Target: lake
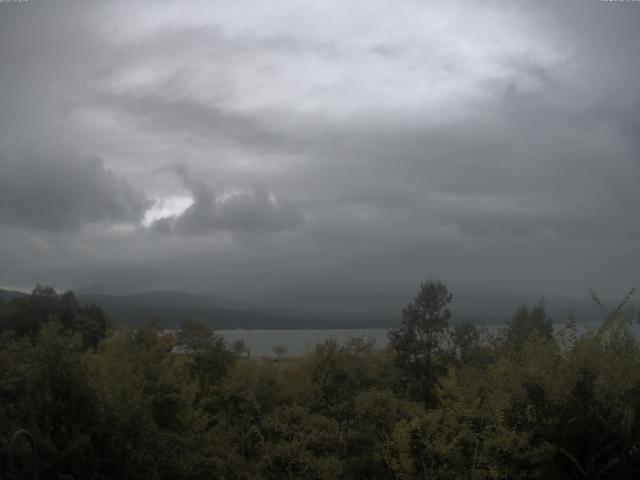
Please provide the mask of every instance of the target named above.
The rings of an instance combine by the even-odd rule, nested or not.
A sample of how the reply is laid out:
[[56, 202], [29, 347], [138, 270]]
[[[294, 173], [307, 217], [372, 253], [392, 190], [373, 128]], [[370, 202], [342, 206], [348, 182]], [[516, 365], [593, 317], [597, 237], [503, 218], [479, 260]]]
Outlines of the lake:
[[236, 329], [232, 330], [217, 330], [216, 333], [220, 334], [230, 343], [239, 340], [243, 340], [249, 348], [253, 356], [274, 356], [272, 348], [278, 344], [287, 348], [286, 356], [298, 356], [313, 348], [317, 345], [332, 337], [342, 344], [349, 338], [358, 337], [373, 337], [376, 341], [376, 347], [383, 348], [388, 342], [387, 329], [301, 329], [279, 330], [251, 330]]
[[[312, 349], [317, 345], [332, 337], [342, 344], [351, 337], [371, 337], [375, 339], [377, 348], [383, 348], [388, 344], [387, 329], [372, 329], [300, 329], [278, 330], [245, 330], [241, 329], [225, 330], [217, 330], [216, 332], [221, 335], [230, 343], [239, 340], [243, 340], [249, 348], [253, 356], [275, 356], [272, 348], [277, 345], [285, 346], [286, 350], [286, 356], [299, 356]], [[598, 327], [598, 323], [588, 322], [590, 323], [578, 323], [578, 332]], [[485, 325], [486, 330], [493, 334], [505, 325]], [[640, 326], [635, 321], [632, 328], [635, 334], [640, 338]], [[556, 333], [562, 328], [563, 324], [558, 323], [553, 325]]]

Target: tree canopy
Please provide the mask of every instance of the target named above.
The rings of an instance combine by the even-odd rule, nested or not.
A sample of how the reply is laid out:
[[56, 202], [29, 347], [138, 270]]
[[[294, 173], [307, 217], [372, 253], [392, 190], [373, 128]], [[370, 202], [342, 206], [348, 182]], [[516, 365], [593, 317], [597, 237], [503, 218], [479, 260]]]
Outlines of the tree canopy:
[[[571, 316], [564, 325], [550, 325], [542, 304], [520, 307], [501, 332], [493, 336], [469, 323], [456, 322], [448, 308], [452, 297], [442, 282], [423, 283], [415, 299], [403, 311], [402, 322], [386, 348], [377, 348], [372, 340], [356, 338], [342, 344], [331, 338], [300, 357], [254, 358], [228, 344], [212, 330], [195, 322], [187, 322], [172, 336], [149, 323], [135, 329], [110, 329], [92, 338], [82, 315], [97, 323], [108, 322], [94, 307], [78, 305], [73, 294], [60, 294], [40, 286], [27, 298], [10, 300], [0, 306], [0, 456], [6, 457], [7, 435], [19, 428], [27, 429], [36, 441], [40, 458], [40, 478], [94, 479], [423, 479], [636, 478], [640, 473], [640, 347], [632, 329], [635, 312], [628, 306], [608, 313], [599, 327], [581, 330]], [[0, 470], [8, 459], [0, 458]]]

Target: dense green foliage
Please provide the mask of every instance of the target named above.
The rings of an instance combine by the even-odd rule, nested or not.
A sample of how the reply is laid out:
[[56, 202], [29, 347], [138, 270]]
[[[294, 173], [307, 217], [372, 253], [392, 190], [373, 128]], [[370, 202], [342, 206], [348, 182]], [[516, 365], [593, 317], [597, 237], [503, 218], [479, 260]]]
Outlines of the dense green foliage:
[[287, 358], [284, 351], [275, 359], [252, 359], [242, 344], [230, 348], [222, 338], [198, 323], [187, 322], [175, 333], [163, 334], [150, 324], [137, 329], [107, 330], [108, 322], [99, 307], [79, 305], [72, 293], [56, 294], [52, 289], [37, 287], [31, 296], [0, 304], [0, 438], [17, 428], [28, 428], [38, 441], [41, 478], [107, 479], [376, 479], [637, 478], [640, 474], [640, 347], [632, 332], [632, 312], [619, 307], [594, 330], [579, 333], [572, 317], [555, 336], [542, 304], [520, 308], [499, 335], [490, 336], [470, 324], [449, 325], [451, 295], [441, 282], [427, 282], [404, 311], [401, 326], [390, 333], [390, 345], [382, 351], [367, 339], [353, 339], [343, 346], [330, 339], [302, 358]]

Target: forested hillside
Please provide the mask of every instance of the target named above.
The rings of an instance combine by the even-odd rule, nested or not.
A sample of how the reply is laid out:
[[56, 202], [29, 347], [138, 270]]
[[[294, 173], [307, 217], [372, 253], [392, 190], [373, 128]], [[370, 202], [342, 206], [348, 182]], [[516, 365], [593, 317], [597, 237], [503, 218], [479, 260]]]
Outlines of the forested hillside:
[[404, 307], [400, 328], [390, 331], [390, 345], [382, 351], [366, 339], [354, 339], [342, 346], [330, 339], [302, 358], [255, 359], [240, 345], [230, 345], [201, 323], [185, 322], [175, 335], [164, 335], [149, 323], [137, 329], [113, 329], [98, 305], [81, 305], [71, 291], [60, 295], [50, 288], [37, 287], [32, 295], [0, 303], [0, 442], [4, 465], [26, 479], [35, 463], [31, 451], [5, 448], [11, 433], [20, 427], [31, 432], [38, 448], [40, 478], [93, 479], [404, 479], [637, 478], [640, 473], [640, 347], [630, 328], [635, 314], [626, 299], [613, 311], [603, 313], [600, 327], [580, 334], [571, 315], [562, 329], [555, 332], [542, 304], [521, 307], [509, 318], [500, 334], [491, 337], [473, 325], [456, 323], [448, 308], [452, 296], [441, 281], [423, 283], [413, 302]]

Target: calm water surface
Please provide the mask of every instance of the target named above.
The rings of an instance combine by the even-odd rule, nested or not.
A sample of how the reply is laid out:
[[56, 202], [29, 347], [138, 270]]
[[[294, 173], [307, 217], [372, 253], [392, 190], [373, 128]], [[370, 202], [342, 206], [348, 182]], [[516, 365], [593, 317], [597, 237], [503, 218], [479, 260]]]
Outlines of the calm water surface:
[[233, 330], [218, 330], [217, 333], [222, 335], [229, 343], [238, 340], [243, 340], [248, 346], [253, 356], [274, 356], [272, 348], [277, 345], [285, 346], [287, 356], [294, 356], [301, 355], [314, 348], [316, 344], [322, 343], [333, 336], [341, 344], [351, 337], [373, 337], [376, 341], [376, 347], [383, 348], [388, 342], [387, 329], [333, 329], [301, 330], [297, 329], [285, 330], [248, 330], [237, 329]]
[[[317, 329], [263, 330], [251, 330], [235, 329], [233, 330], [220, 330], [216, 332], [220, 334], [230, 343], [237, 340], [243, 340], [249, 348], [253, 356], [274, 356], [273, 347], [277, 345], [286, 347], [286, 356], [297, 356], [314, 349], [317, 344], [322, 343], [326, 340], [333, 337], [341, 344], [353, 337], [375, 338], [377, 348], [383, 348], [388, 344], [387, 329]], [[599, 324], [591, 323], [584, 323], [577, 326], [579, 332], [588, 329], [595, 328]], [[504, 325], [488, 325], [484, 327], [489, 333], [494, 334]], [[640, 338], [640, 326], [635, 322], [633, 329], [636, 335]], [[563, 324], [555, 324], [554, 329], [556, 333], [562, 328]]]

